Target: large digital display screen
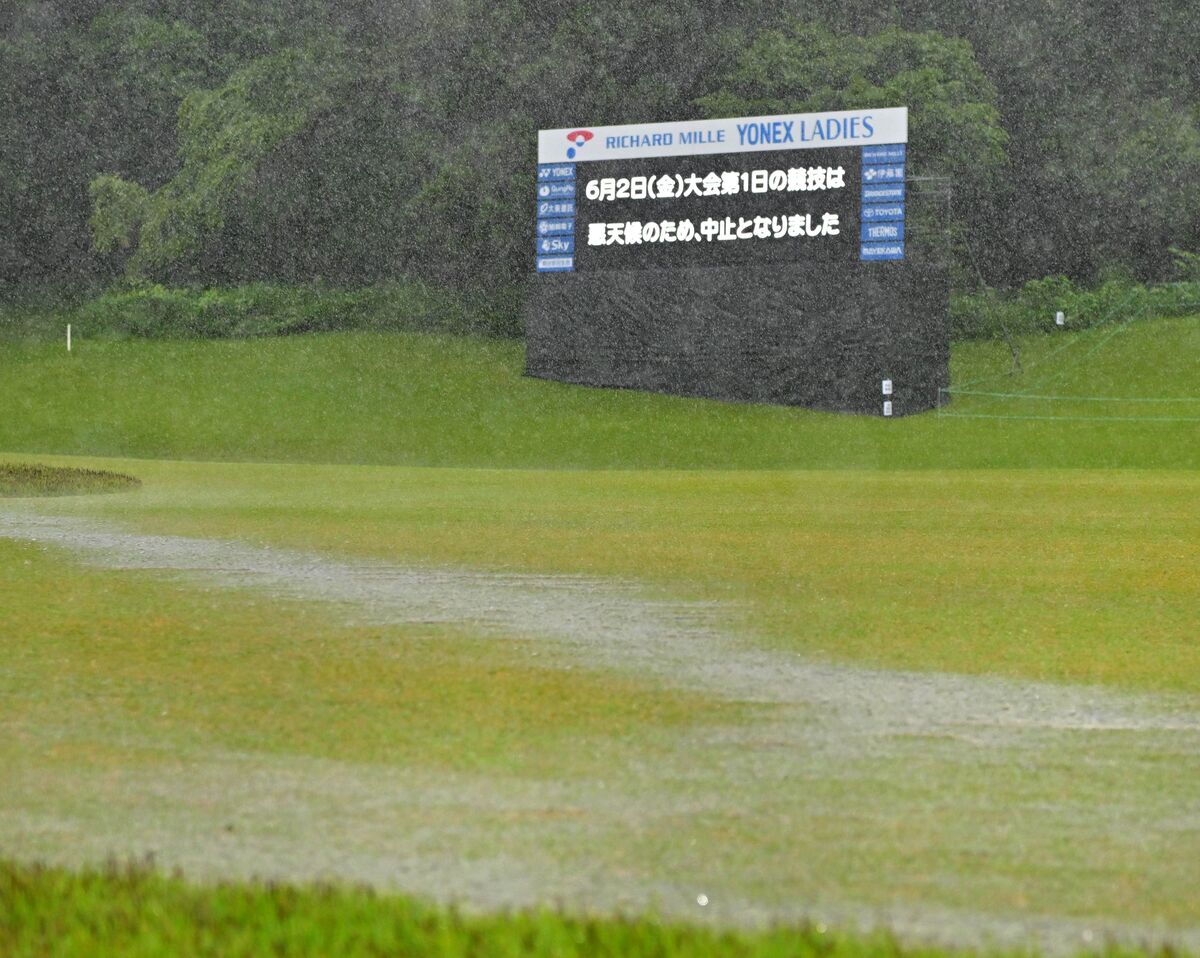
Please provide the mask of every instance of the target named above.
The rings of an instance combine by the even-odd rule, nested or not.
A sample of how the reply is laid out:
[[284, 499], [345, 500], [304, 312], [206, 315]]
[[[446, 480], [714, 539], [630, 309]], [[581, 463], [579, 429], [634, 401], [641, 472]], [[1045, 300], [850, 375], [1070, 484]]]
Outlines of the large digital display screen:
[[535, 265], [538, 272], [566, 272], [758, 263], [903, 260], [904, 252], [907, 110], [892, 109], [541, 131], [535, 206]]

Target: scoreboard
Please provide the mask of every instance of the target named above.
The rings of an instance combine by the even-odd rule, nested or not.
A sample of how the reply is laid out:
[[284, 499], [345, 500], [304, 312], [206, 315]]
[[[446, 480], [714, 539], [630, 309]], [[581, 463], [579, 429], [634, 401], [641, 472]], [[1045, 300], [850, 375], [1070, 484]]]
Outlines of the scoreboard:
[[742, 262], [796, 262], [858, 255], [863, 260], [903, 260], [904, 242], [907, 110], [892, 109], [605, 128], [544, 131], [540, 134], [536, 205], [535, 268], [542, 272], [616, 268], [650, 268], [675, 265], [727, 265]]
[[[935, 397], [945, 344], [901, 328], [893, 332], [928, 355], [886, 360], [900, 342], [884, 343], [882, 329], [931, 306], [920, 288], [932, 263], [912, 268], [908, 234], [908, 111], [897, 108], [539, 131], [533, 213], [533, 273], [526, 311], [529, 374], [568, 381], [886, 414], [918, 411]], [[886, 405], [860, 395], [863, 363], [896, 367], [878, 374], [891, 387]], [[814, 363], [830, 359], [813, 352], [834, 349], [838, 322], [847, 335], [833, 368], [844, 368], [850, 378], [832, 385]], [[925, 366], [920, 383], [905, 378], [905, 370]], [[769, 363], [771, 387], [763, 390], [762, 364]], [[888, 315], [863, 316], [883, 304]], [[846, 297], [861, 286], [858, 302]], [[863, 318], [875, 329], [864, 336]]]

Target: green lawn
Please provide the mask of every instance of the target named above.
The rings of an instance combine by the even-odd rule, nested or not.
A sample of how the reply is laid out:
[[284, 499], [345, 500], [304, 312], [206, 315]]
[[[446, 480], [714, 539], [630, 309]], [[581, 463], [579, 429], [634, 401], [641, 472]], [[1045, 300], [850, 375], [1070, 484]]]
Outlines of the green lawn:
[[53, 459], [57, 464], [78, 464], [136, 474], [145, 484], [139, 494], [54, 501], [54, 511], [111, 519], [141, 530], [240, 539], [409, 563], [458, 564], [480, 569], [614, 576], [655, 584], [673, 595], [726, 602], [729, 617], [758, 643], [828, 659], [904, 668], [979, 673], [1200, 693], [1200, 643], [1197, 638], [1200, 580], [1195, 559], [1200, 536], [1200, 476], [1193, 472], [1147, 471], [634, 471], [499, 470]]
[[[687, 691], [617, 669], [565, 668], [535, 640], [475, 635], [466, 624], [357, 624], [335, 607], [130, 570], [92, 569], [59, 550], [0, 540], [0, 593], [6, 597], [0, 673], [0, 856], [74, 866], [147, 851], [196, 880], [339, 876], [476, 902], [508, 887], [447, 883], [445, 860], [542, 875], [575, 912], [652, 904], [723, 924], [750, 904], [787, 920], [815, 912], [842, 929], [861, 917], [849, 904], [965, 941], [986, 938], [989, 920], [1047, 919], [1087, 927], [1192, 928], [1197, 907], [1194, 740], [1163, 731], [1037, 730], [1015, 741], [902, 732], [870, 752], [812, 749], [805, 712]], [[140, 475], [139, 491], [9, 505], [134, 529], [316, 549], [324, 554], [504, 570], [575, 572], [639, 579], [656, 594], [720, 600], [746, 642], [846, 662], [1085, 681], [1176, 693], [1175, 707], [1196, 707], [1196, 476], [1179, 473], [566, 472], [74, 460]], [[187, 914], [170, 918], [166, 934], [200, 934]], [[97, 935], [157, 935], [156, 927], [136, 924]], [[580, 875], [598, 882], [605, 895], [580, 899]], [[352, 896], [343, 913], [386, 917]], [[271, 932], [251, 930], [246, 948], [266, 949]]]
[[[1193, 318], [1025, 341], [1019, 377], [1005, 347], [978, 342], [955, 349], [955, 383], [986, 392], [1177, 398], [1179, 415], [1093, 421], [1089, 403], [962, 395], [945, 414], [886, 421], [563, 386], [520, 378], [519, 347], [499, 341], [357, 334], [239, 342], [83, 342], [71, 356], [44, 344], [4, 346], [0, 461], [116, 471], [143, 483], [125, 493], [0, 502], [4, 510], [86, 519], [122, 529], [313, 550], [327, 556], [507, 572], [570, 573], [635, 582], [652, 596], [711, 602], [743, 645], [814, 661], [1098, 685], [1157, 696], [1186, 711], [1200, 703], [1199, 441], [1190, 398], [1200, 322]], [[482, 636], [459, 622], [361, 623], [334, 606], [82, 563], [68, 552], [0, 539], [0, 856], [75, 865], [154, 850], [194, 878], [234, 878], [333, 874], [487, 901], [488, 887], [454, 885], [436, 862], [477, 862], [481, 876], [519, 861], [569, 890], [595, 875], [628, 885], [636, 909], [650, 901], [718, 923], [750, 902], [773, 915], [827, 913], [851, 924], [847, 903], [962, 933], [984, 917], [1194, 929], [1199, 846], [1192, 739], [1168, 730], [1043, 729], [1020, 741], [900, 733], [875, 755], [813, 749], [804, 712], [732, 699], [616, 668], [566, 668], [526, 635]], [[538, 935], [547, 952], [604, 953], [606, 937], [647, 954], [831, 954], [820, 939], [788, 933], [735, 941], [648, 924], [587, 926], [556, 918], [462, 920], [348, 891], [200, 891], [158, 879], [71, 876], [0, 868], [0, 950], [40, 954], [47, 935], [84, 953], [177, 950], [259, 954], [282, 941], [307, 954], [411, 934], [430, 953], [507, 953]], [[75, 901], [50, 926], [40, 916], [50, 893]], [[889, 949], [852, 940], [837, 947], [858, 955]], [[956, 418], [1048, 414], [1073, 420]], [[622, 905], [617, 892], [592, 904], [602, 913]], [[715, 901], [695, 912], [698, 891]]]
[[[82, 341], [69, 356], [61, 345], [5, 343], [0, 351], [0, 379], [4, 384], [0, 450], [156, 458], [294, 461], [526, 468], [836, 468], [861, 469], [1062, 468], [1194, 468], [1200, 465], [1200, 402], [1139, 404], [1047, 403], [963, 395], [947, 410], [955, 414], [1096, 416], [1111, 418], [977, 420], [923, 415], [895, 421], [573, 387], [521, 378], [522, 348], [515, 342], [412, 334], [333, 334], [247, 341]], [[995, 342], [958, 344], [953, 354], [954, 387], [986, 392], [1194, 398], [1194, 370], [1200, 351], [1200, 317], [1028, 338], [1022, 345], [1024, 376], [1011, 376], [1009, 349]], [[1140, 421], [1124, 421], [1133, 408]]]
[[39, 955], [136, 958], [165, 955], [240, 958], [263, 955], [336, 955], [340, 958], [376, 958], [383, 955], [495, 958], [563, 958], [613, 956], [638, 958], [894, 958], [957, 954], [933, 949], [904, 949], [885, 936], [867, 938], [842, 935], [814, 925], [752, 933], [724, 932], [654, 921], [570, 917], [548, 911], [499, 916], [472, 916], [398, 897], [379, 897], [364, 889], [244, 885], [200, 889], [135, 868], [77, 873], [0, 864], [0, 951], [11, 958]]
[[[111, 744], [96, 748], [106, 731], [183, 751], [218, 744], [229, 749], [426, 769], [553, 777], [572, 771], [563, 758], [577, 753], [575, 773], [594, 767], [601, 741], [657, 728], [678, 728], [704, 715], [735, 717], [737, 709], [702, 696], [678, 693], [626, 678], [555, 669], [516, 649], [449, 626], [352, 627], [323, 608], [266, 597], [169, 586], [125, 572], [84, 568], [29, 545], [0, 539], [0, 579], [5, 589], [5, 627], [0, 649], [8, 665], [0, 679], [0, 697], [5, 702], [0, 762], [11, 774], [48, 758], [52, 766], [84, 757], [95, 767], [113, 769], [147, 760], [145, 748]], [[54, 729], [55, 745], [44, 754], [35, 745]], [[69, 587], [64, 589], [63, 568], [69, 569]]]

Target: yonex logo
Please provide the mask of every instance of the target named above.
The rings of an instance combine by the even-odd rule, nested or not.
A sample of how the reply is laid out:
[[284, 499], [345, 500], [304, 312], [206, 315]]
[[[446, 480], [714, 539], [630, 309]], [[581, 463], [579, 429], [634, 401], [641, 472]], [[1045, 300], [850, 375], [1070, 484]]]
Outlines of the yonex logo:
[[575, 158], [577, 150], [582, 148], [585, 144], [593, 138], [594, 134], [588, 130], [575, 130], [567, 133], [567, 140], [575, 145], [568, 148], [567, 153], [567, 158]]

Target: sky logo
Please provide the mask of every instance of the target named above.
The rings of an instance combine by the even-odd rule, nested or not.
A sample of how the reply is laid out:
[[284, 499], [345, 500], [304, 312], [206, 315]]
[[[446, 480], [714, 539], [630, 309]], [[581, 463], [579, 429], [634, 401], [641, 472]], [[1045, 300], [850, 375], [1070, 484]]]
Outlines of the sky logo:
[[575, 130], [567, 133], [567, 140], [575, 145], [568, 148], [567, 153], [567, 158], [574, 158], [578, 150], [595, 136], [590, 130]]

